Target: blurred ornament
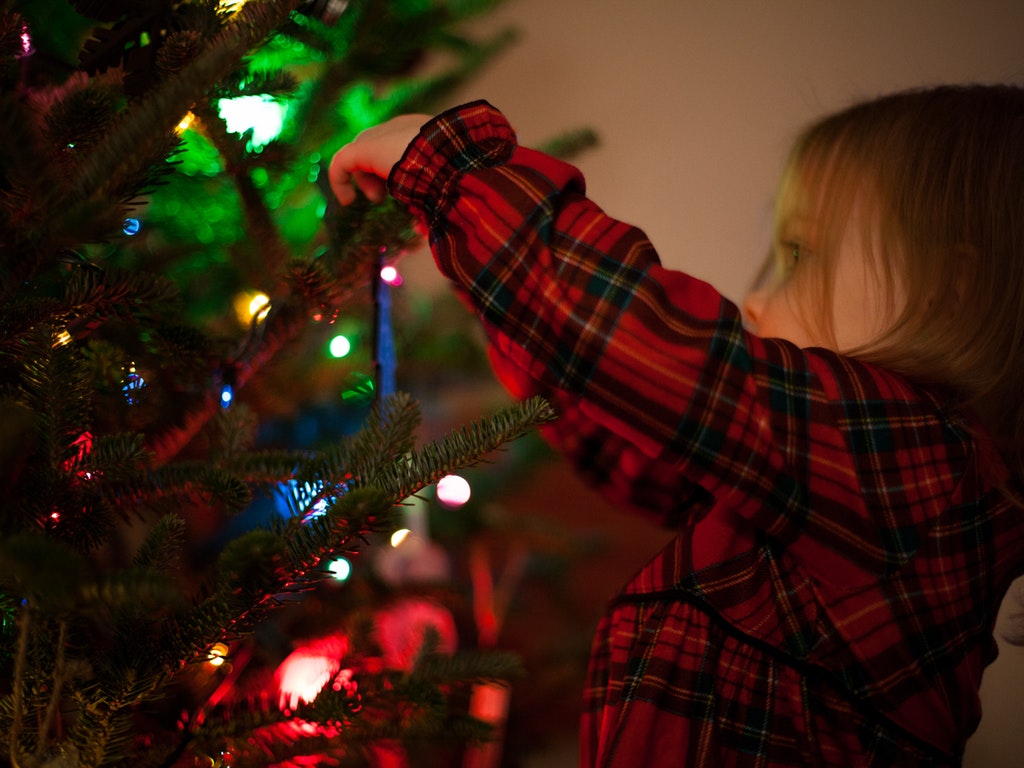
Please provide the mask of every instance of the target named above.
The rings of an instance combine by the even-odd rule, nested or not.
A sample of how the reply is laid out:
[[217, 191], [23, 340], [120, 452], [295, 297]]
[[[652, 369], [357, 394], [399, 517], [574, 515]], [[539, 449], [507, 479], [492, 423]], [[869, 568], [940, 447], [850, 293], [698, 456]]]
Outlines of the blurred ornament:
[[450, 557], [444, 549], [432, 541], [413, 535], [407, 535], [397, 546], [387, 547], [379, 547], [374, 560], [374, 566], [380, 578], [390, 586], [397, 587], [418, 583], [443, 583], [451, 579], [451, 566]]
[[494, 730], [491, 740], [483, 743], [470, 745], [467, 749], [462, 768], [495, 768], [500, 765], [502, 745], [509, 707], [511, 690], [508, 685], [495, 682], [485, 682], [474, 685], [470, 701], [469, 712], [471, 716], [491, 725]]
[[23, 25], [20, 32], [21, 51], [18, 57], [24, 57], [33, 54], [34, 52], [30, 31], [28, 25]]
[[342, 659], [349, 653], [349, 642], [346, 636], [339, 633], [308, 642], [297, 648], [278, 666], [274, 677], [279, 693], [279, 708], [283, 711], [293, 711], [300, 702], [307, 703], [312, 702], [324, 687], [340, 673]]
[[317, 18], [326, 24], [331, 25], [335, 24], [347, 8], [349, 4], [349, 0], [307, 0], [299, 5], [298, 11], [306, 15]]
[[421, 598], [407, 598], [398, 601], [377, 613], [375, 617], [376, 639], [382, 651], [384, 664], [387, 668], [407, 671], [411, 669], [429, 631], [434, 630], [438, 641], [437, 652], [447, 654], [455, 653], [458, 637], [454, 619], [450, 611], [438, 602]]

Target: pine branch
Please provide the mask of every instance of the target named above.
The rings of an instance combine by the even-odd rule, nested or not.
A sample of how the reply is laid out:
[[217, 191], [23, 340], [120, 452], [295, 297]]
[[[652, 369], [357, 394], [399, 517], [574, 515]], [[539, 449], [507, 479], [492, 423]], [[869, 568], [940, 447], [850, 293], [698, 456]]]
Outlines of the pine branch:
[[373, 477], [382, 469], [413, 449], [415, 435], [422, 421], [419, 405], [407, 393], [399, 393], [379, 403], [371, 412], [352, 446], [352, 453], [359, 459], [352, 469], [358, 477]]
[[[50, 200], [44, 204], [45, 215], [41, 218], [50, 226], [107, 194], [106, 190], [122, 188], [124, 179], [138, 177], [142, 169], [151, 166], [157, 147], [164, 146], [175, 125], [195, 103], [197, 94], [205, 94], [237, 64], [246, 53], [286, 19], [288, 14], [298, 5], [298, 0], [250, 0], [202, 53], [182, 71], [170, 76], [135, 104], [131, 105], [120, 121], [75, 168], [69, 182], [54, 189]], [[42, 233], [30, 233], [30, 240], [36, 240]]]
[[55, 474], [62, 470], [63, 464], [77, 456], [76, 440], [88, 429], [89, 421], [88, 406], [92, 391], [82, 362], [72, 345], [64, 343], [59, 331], [44, 325], [34, 329], [25, 336], [22, 357], [23, 367], [18, 389], [20, 401], [35, 414], [43, 465], [50, 472]]
[[64, 315], [65, 305], [60, 300], [50, 297], [34, 297], [30, 299], [19, 299], [6, 302], [0, 306], [0, 344], [9, 355], [13, 356], [17, 353], [22, 338], [29, 334], [32, 329], [44, 324], [58, 325]]
[[42, 140], [43, 134], [29, 105], [13, 90], [0, 93], [0, 135], [5, 138], [0, 144], [0, 167], [3, 171], [3, 188], [0, 194], [0, 279], [0, 294], [7, 300], [14, 300], [23, 289], [25, 280], [34, 275], [49, 248], [43, 245], [51, 242], [46, 200], [65, 183], [65, 171], [53, 159], [53, 154]]
[[[238, 403], [222, 410], [219, 389], [226, 383], [240, 390], [296, 340], [315, 315], [330, 319], [366, 285], [381, 255], [401, 251], [412, 239], [408, 215], [397, 206], [373, 206], [364, 200], [341, 211], [332, 201], [322, 164], [319, 182], [328, 208], [325, 227], [301, 258], [287, 260], [285, 240], [298, 240], [292, 220], [271, 210], [250, 173], [255, 166], [291, 183], [284, 158], [309, 158], [337, 140], [337, 98], [358, 79], [373, 78], [375, 91], [361, 85], [368, 111], [352, 117], [352, 126], [381, 110], [410, 108], [437, 95], [508, 42], [500, 36], [480, 50], [438, 28], [469, 8], [475, 0], [426, 5], [354, 0], [334, 27], [306, 25], [307, 39], [329, 36], [327, 64], [308, 54], [295, 72], [328, 71], [319, 86], [323, 106], [297, 129], [300, 139], [257, 157], [224, 132], [208, 101], [226, 90], [290, 90], [288, 72], [255, 77], [238, 63], [298, 5], [298, 0], [251, 0], [230, 23], [200, 28], [184, 15], [211, 12], [216, 0], [174, 5], [154, 69], [162, 80], [147, 94], [123, 106], [103, 82], [87, 80], [50, 92], [44, 131], [23, 108], [0, 116], [0, 128], [12, 121], [16, 148], [1, 149], [0, 235], [6, 293], [0, 304], [0, 412], [4, 434], [23, 448], [2, 458], [10, 479], [0, 544], [0, 590], [13, 596], [28, 639], [21, 646], [5, 638], [4, 647], [22, 654], [16, 683], [0, 701], [0, 742], [30, 768], [54, 757], [87, 766], [144, 760], [135, 731], [170, 764], [196, 745], [220, 749], [229, 738], [244, 747], [286, 722], [276, 710], [230, 719], [219, 736], [214, 718], [190, 723], [175, 745], [178, 704], [153, 701], [163, 691], [194, 698], [184, 709], [208, 713], [197, 681], [227, 681], [204, 664], [212, 644], [249, 636], [281, 606], [325, 579], [327, 559], [352, 552], [395, 523], [395, 505], [450, 471], [482, 461], [505, 441], [552, 417], [539, 400], [520, 406], [417, 450], [418, 407], [404, 395], [374, 410], [363, 432], [322, 451], [250, 451], [255, 428]], [[235, 221], [211, 249], [237, 266], [252, 258], [267, 269], [271, 308], [230, 352], [184, 320], [171, 283], [133, 271], [138, 263], [169, 274], [179, 265], [153, 262], [177, 254], [167, 235], [175, 230], [155, 199], [147, 225], [133, 238], [116, 230], [138, 191], [155, 181], [174, 145], [173, 125], [191, 107], [219, 131], [213, 139], [243, 201], [252, 254], [239, 257]], [[484, 738], [487, 726], [448, 709], [450, 689], [515, 673], [509, 658], [437, 657], [435, 643], [426, 642], [412, 670], [367, 677], [365, 691], [381, 694], [364, 721], [328, 693], [309, 716], [350, 720], [352, 726], [325, 745], [323, 754], [346, 760], [373, 739], [406, 733]], [[294, 479], [291, 503], [296, 512], [318, 503], [324, 514], [304, 522], [301, 515], [237, 536], [204, 571], [185, 567], [186, 530], [216, 507], [229, 512], [247, 505], [252, 493]], [[419, 84], [407, 78], [424, 51], [441, 47], [459, 56], [453, 71]], [[147, 387], [127, 403], [122, 394], [124, 361], [137, 361]], [[33, 132], [76, 147], [32, 157], [40, 141]], [[108, 548], [91, 552], [118, 523], [118, 517], [133, 524]], [[316, 191], [302, 184], [281, 210], [299, 196], [310, 211], [317, 207]], [[165, 0], [144, 0], [123, 14], [170, 8]], [[202, 288], [230, 290], [226, 267]], [[311, 741], [279, 749], [283, 758], [317, 746]], [[122, 1], [81, 0], [80, 4], [108, 10]], [[152, 528], [134, 552], [132, 543], [141, 523]], [[314, 104], [304, 83], [295, 101]], [[14, 42], [0, 25], [0, 46]], [[106, 117], [89, 122], [88, 111], [97, 109]]]
[[488, 418], [476, 421], [416, 451], [382, 471], [368, 481], [396, 500], [406, 498], [459, 469], [479, 463], [488, 454], [536, 427], [552, 421], [555, 415], [549, 404], [541, 398], [534, 398], [499, 412]]
[[130, 272], [84, 266], [72, 271], [65, 287], [64, 298], [66, 315], [76, 318], [88, 318], [92, 323], [115, 311], [125, 311], [137, 316], [152, 313], [156, 307], [163, 313], [181, 304], [178, 289], [171, 280], [163, 276], [136, 270]]
[[133, 558], [132, 564], [134, 568], [149, 569], [165, 573], [170, 572], [180, 561], [182, 548], [185, 540], [185, 522], [179, 515], [168, 514], [161, 517], [150, 531], [143, 543]]
[[117, 477], [109, 478], [102, 490], [105, 499], [127, 519], [132, 511], [140, 507], [154, 507], [172, 500], [189, 500], [203, 504], [218, 506], [228, 512], [235, 512], [245, 507], [252, 500], [251, 490], [241, 479], [229, 472], [205, 462], [178, 462], [159, 467], [144, 469], [134, 472], [123, 472]]
[[206, 98], [196, 103], [193, 109], [200, 128], [224, 160], [226, 173], [238, 193], [242, 212], [245, 218], [249, 245], [254, 254], [245, 258], [257, 276], [253, 283], [267, 285], [276, 276], [289, 257], [290, 251], [280, 234], [262, 195], [253, 182], [245, 158], [244, 143], [228, 134], [223, 121]]

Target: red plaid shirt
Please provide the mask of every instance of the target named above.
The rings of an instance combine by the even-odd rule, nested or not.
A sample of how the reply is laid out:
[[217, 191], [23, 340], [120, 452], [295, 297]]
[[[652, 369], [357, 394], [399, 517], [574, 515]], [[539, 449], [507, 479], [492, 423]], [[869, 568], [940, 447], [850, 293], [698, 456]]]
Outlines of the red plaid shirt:
[[608, 217], [584, 195], [584, 181], [572, 166], [520, 146], [502, 114], [481, 101], [446, 113], [427, 124], [390, 175], [390, 191], [428, 225], [432, 250], [443, 272], [465, 290], [484, 323], [506, 379], [519, 390], [546, 393], [563, 413], [550, 435], [594, 483], [627, 506], [656, 515], [680, 534], [615, 597], [595, 639], [583, 721], [581, 763], [588, 766], [909, 766], [957, 764], [980, 715], [978, 691], [983, 669], [996, 655], [992, 633], [999, 602], [1024, 563], [1024, 513], [998, 490], [1007, 473], [993, 450], [934, 395], [889, 372], [822, 350], [747, 335], [736, 307], [700, 280], [663, 268], [643, 232]]

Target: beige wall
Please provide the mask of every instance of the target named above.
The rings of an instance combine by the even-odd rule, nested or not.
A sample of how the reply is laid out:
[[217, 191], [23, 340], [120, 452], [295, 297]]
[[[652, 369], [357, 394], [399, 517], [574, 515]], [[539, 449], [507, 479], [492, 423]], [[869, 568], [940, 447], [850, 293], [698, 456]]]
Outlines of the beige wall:
[[[961, 0], [762, 0], [508, 0], [498, 12], [478, 24], [489, 30], [507, 23], [521, 29], [522, 41], [461, 93], [459, 100], [484, 97], [508, 114], [524, 143], [538, 144], [568, 128], [587, 124], [601, 133], [602, 145], [578, 161], [587, 178], [591, 196], [614, 216], [645, 228], [668, 266], [686, 270], [718, 286], [730, 298], [738, 300], [766, 248], [774, 184], [791, 137], [800, 124], [821, 113], [888, 90], [944, 81], [1024, 81], [1024, 2]], [[1007, 768], [1024, 765], [1024, 655], [1011, 647], [989, 671], [984, 682], [985, 718], [968, 751], [970, 768]]]

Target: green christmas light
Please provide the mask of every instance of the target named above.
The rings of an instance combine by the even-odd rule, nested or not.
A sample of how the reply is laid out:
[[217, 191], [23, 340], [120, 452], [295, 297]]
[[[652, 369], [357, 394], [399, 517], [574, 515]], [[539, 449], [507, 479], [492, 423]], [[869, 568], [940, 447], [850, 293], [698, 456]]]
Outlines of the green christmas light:
[[332, 357], [339, 359], [345, 357], [351, 352], [352, 346], [351, 341], [344, 335], [339, 334], [329, 341], [329, 351]]
[[283, 129], [286, 110], [285, 106], [278, 102], [273, 97], [266, 95], [250, 95], [227, 99], [221, 99], [218, 103], [218, 111], [225, 123], [229, 132], [243, 134], [251, 130], [250, 149], [258, 150], [278, 137]]

